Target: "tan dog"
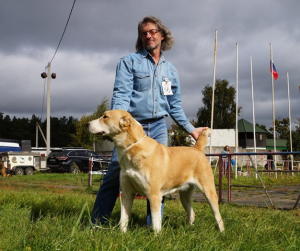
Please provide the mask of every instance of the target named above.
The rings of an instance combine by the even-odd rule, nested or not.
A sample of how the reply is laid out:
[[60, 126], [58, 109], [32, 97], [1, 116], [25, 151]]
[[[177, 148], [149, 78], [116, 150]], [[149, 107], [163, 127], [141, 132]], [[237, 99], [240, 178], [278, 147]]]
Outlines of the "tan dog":
[[162, 196], [179, 190], [180, 198], [182, 204], [187, 213], [188, 223], [193, 224], [195, 216], [192, 206], [192, 195], [195, 187], [199, 188], [207, 198], [213, 212], [219, 228], [221, 232], [224, 232], [224, 225], [219, 211], [218, 200], [215, 188], [213, 175], [211, 167], [204, 153], [204, 149], [207, 142], [207, 135], [209, 130], [204, 131], [197, 141], [195, 147], [168, 147], [159, 143], [153, 139], [146, 136], [142, 127], [128, 112], [120, 110], [114, 110], [105, 112], [104, 116], [89, 123], [89, 129], [91, 133], [109, 136], [114, 142], [117, 149], [120, 166], [120, 183], [122, 192], [121, 201], [121, 214], [120, 225], [123, 232], [127, 232], [127, 226], [134, 198], [136, 193], [140, 193], [146, 195], [150, 202], [151, 213], [153, 229], [157, 234], [161, 229], [161, 206]]

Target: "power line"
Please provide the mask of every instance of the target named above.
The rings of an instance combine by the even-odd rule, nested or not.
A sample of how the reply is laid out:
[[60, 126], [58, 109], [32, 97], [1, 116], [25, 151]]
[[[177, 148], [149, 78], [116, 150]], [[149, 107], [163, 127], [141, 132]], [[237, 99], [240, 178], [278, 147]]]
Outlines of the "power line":
[[66, 24], [62, 35], [59, 42], [55, 52], [50, 62], [50, 65], [56, 55], [57, 52], [61, 43], [67, 28], [70, 18], [72, 14], [72, 12], [74, 8], [76, 0], [74, 0], [69, 16]]
[[[71, 10], [69, 14], [69, 16], [66, 24], [62, 35], [59, 41], [58, 45], [54, 54], [51, 60], [45, 68], [46, 71], [47, 68], [51, 63], [55, 57], [56, 55], [63, 38], [69, 23], [70, 18], [72, 14], [76, 1], [77, 0], [74, 0], [73, 3]], [[45, 78], [44, 84], [43, 101], [41, 115], [41, 121], [42, 119], [44, 106], [45, 92], [45, 88], [46, 80]]]

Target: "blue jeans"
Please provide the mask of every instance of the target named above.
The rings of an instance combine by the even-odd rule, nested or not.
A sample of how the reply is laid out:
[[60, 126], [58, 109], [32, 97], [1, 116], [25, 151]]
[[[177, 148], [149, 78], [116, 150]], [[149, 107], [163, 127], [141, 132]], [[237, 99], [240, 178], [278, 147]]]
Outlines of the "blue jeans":
[[[106, 222], [110, 217], [114, 207], [115, 203], [120, 191], [120, 182], [119, 184], [120, 168], [116, 148], [114, 148], [112, 155], [111, 162], [108, 170], [98, 191], [96, 199], [94, 205], [91, 219], [93, 224], [102, 224]], [[148, 136], [154, 139], [162, 144], [167, 145], [168, 141], [168, 136], [166, 123], [164, 117], [158, 120], [150, 123], [141, 123], [146, 134]], [[151, 225], [152, 223], [151, 217], [150, 204], [147, 199], [147, 225]], [[161, 212], [163, 215], [164, 198], [163, 199], [161, 208]]]

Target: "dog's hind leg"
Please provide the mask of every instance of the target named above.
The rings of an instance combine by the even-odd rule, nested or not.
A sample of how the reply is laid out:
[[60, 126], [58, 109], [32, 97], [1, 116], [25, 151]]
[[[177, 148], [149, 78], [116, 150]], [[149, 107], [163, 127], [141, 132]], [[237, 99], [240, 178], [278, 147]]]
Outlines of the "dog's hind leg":
[[121, 212], [120, 225], [121, 231], [125, 233], [127, 230], [128, 224], [132, 206], [133, 205], [134, 195], [133, 193], [122, 193], [121, 198]]
[[219, 229], [223, 234], [225, 230], [224, 228], [224, 224], [219, 210], [218, 197], [214, 187], [209, 185], [210, 186], [206, 185], [208, 186], [203, 187], [202, 191], [207, 199], [211, 208], [213, 212], [218, 225]]
[[187, 221], [189, 225], [192, 225], [194, 223], [195, 219], [195, 214], [192, 207], [192, 197], [194, 190], [194, 186], [192, 185], [186, 190], [179, 190], [180, 200], [187, 214]]

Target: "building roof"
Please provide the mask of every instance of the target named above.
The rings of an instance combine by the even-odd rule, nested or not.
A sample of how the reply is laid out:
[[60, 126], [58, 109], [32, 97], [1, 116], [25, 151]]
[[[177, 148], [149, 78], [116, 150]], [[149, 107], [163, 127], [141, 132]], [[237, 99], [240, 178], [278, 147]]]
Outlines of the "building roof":
[[[238, 122], [238, 132], [241, 133], [245, 133], [252, 132], [253, 134], [253, 124], [249, 122], [244, 119], [240, 119]], [[255, 132], [258, 133], [265, 133], [266, 135], [267, 131], [264, 130], [257, 126], [255, 126]]]
[[[276, 139], [276, 149], [279, 150], [287, 150], [287, 140], [285, 139]], [[270, 149], [270, 150], [274, 149], [274, 139], [266, 139], [266, 149]]]

